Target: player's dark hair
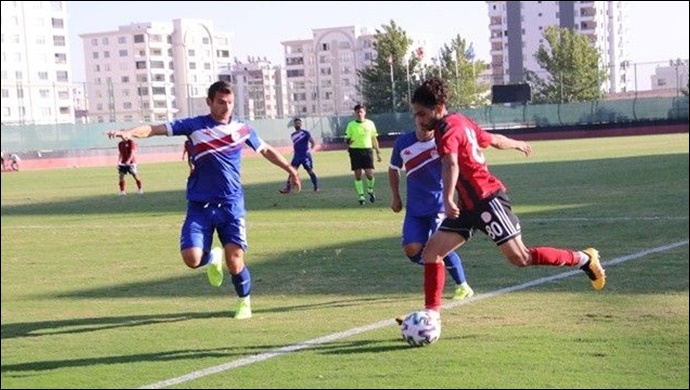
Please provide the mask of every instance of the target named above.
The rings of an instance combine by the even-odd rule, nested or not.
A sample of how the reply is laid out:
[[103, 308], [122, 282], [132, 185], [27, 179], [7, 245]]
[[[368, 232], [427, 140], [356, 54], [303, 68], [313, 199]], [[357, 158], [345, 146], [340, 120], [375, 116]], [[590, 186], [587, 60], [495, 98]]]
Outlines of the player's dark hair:
[[366, 109], [365, 105], [361, 104], [358, 104], [354, 106], [354, 110], [355, 112], [360, 110], [361, 109], [367, 110]]
[[232, 85], [227, 81], [223, 80], [220, 80], [215, 82], [209, 87], [207, 96], [209, 100], [214, 100], [216, 93], [220, 92], [221, 94], [225, 95], [233, 93]]
[[418, 104], [428, 108], [432, 108], [441, 104], [445, 105], [448, 103], [449, 91], [447, 84], [441, 79], [433, 76], [432, 78], [425, 80], [422, 85], [416, 88], [412, 96], [411, 103]]

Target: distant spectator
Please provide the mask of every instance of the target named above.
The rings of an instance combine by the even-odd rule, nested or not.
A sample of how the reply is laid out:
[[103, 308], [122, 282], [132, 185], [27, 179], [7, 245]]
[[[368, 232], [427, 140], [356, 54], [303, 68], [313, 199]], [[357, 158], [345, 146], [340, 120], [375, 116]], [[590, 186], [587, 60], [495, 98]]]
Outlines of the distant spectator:
[[2, 161], [2, 171], [4, 171], [6, 170], [5, 153], [4, 151], [1, 151]]

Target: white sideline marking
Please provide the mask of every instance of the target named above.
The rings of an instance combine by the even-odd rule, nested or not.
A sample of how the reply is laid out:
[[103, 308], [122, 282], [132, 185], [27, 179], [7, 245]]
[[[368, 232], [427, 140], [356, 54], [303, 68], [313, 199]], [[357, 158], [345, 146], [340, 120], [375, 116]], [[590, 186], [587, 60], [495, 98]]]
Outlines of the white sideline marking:
[[[200, 370], [181, 376], [143, 386], [139, 389], [158, 389], [198, 379], [207, 376], [263, 361], [275, 357], [355, 335], [393, 325], [392, 319], [387, 319], [365, 326], [359, 327], [276, 349], [257, 354], [234, 361]], [[447, 309], [476, 301], [490, 298], [500, 295], [572, 276], [583, 272], [578, 269], [538, 279], [514, 286], [500, 289], [492, 292], [479, 294], [465, 301], [457, 301], [442, 306]], [[646, 256], [650, 254], [662, 252], [689, 244], [690, 240], [685, 240], [650, 249], [602, 262], [603, 265], [614, 265]]]

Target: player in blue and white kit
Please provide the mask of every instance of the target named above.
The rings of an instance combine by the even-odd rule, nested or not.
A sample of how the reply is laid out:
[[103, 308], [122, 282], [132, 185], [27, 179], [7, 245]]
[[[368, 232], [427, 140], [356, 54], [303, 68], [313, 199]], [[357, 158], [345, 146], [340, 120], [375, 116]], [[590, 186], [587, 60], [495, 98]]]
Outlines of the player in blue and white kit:
[[[416, 264], [423, 265], [422, 256], [422, 251], [431, 234], [435, 232], [444, 218], [441, 161], [437, 152], [433, 132], [418, 129], [401, 135], [396, 139], [392, 153], [388, 172], [390, 189], [392, 193], [391, 208], [396, 213], [401, 211], [403, 207], [400, 191], [400, 171], [404, 169], [406, 173], [406, 209], [402, 231], [402, 241], [403, 251], [408, 258]], [[461, 260], [457, 253], [451, 251], [443, 260], [447, 269], [456, 284], [454, 300], [470, 298], [474, 293], [471, 287], [467, 284]]]
[[[211, 114], [180, 119], [164, 124], [138, 126], [127, 130], [108, 131], [109, 138], [119, 137], [125, 139], [165, 135], [170, 136], [187, 136], [193, 145], [194, 169], [187, 181], [187, 214], [181, 229], [180, 247], [183, 261], [190, 269], [207, 265], [207, 273], [210, 283], [215, 286], [221, 286], [223, 278], [222, 258], [224, 253], [234, 287], [240, 299], [233, 318], [240, 319], [249, 318], [252, 314], [250, 305], [251, 279], [249, 271], [244, 262], [244, 254], [248, 246], [245, 222], [244, 192], [241, 182], [241, 161], [243, 145], [247, 145], [272, 163], [288, 173], [293, 187], [298, 191], [302, 188], [297, 172], [280, 153], [262, 140], [250, 125], [233, 119], [234, 95], [231, 85], [225, 81], [217, 81], [210, 86], [206, 101]], [[223, 248], [210, 248], [216, 231]]]
[[[316, 175], [313, 170], [313, 161], [311, 153], [315, 146], [315, 142], [309, 131], [302, 128], [302, 122], [301, 118], [293, 118], [293, 124], [294, 130], [291, 135], [291, 139], [293, 144], [293, 149], [294, 153], [291, 162], [291, 166], [297, 170], [302, 165], [310, 177], [315, 192], [318, 192], [318, 180]], [[290, 178], [288, 178], [285, 187], [278, 191], [284, 194], [287, 194], [291, 192], [291, 187]]]

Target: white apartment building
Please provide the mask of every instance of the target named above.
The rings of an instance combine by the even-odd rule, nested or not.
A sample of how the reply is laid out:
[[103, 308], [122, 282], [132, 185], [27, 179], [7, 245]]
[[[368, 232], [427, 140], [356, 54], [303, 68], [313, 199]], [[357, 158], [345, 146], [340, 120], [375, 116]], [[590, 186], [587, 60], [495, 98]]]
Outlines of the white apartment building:
[[344, 115], [352, 113], [354, 105], [360, 102], [362, 98], [356, 87], [360, 81], [356, 71], [370, 65], [377, 55], [374, 45], [374, 36], [365, 29], [360, 29], [354, 26], [317, 29], [312, 29], [312, 39], [287, 41], [281, 42], [284, 48], [289, 108], [289, 115]]
[[2, 99], [0, 116], [2, 124], [43, 124], [74, 123], [74, 104], [72, 98], [70, 54], [66, 1], [2, 1], [1, 48], [2, 53], [0, 86]]
[[671, 89], [676, 91], [676, 95], [680, 95], [680, 91], [688, 87], [688, 60], [676, 59], [678, 60], [670, 60], [668, 66], [657, 66], [654, 73], [651, 77], [651, 90], [662, 90]]
[[205, 101], [208, 87], [217, 80], [220, 69], [227, 68], [230, 62], [230, 33], [215, 31], [211, 20], [176, 19], [171, 22], [146, 22], [121, 26], [115, 31], [97, 32], [79, 35], [83, 40], [87, 86], [88, 114], [90, 121], [103, 122], [127, 122], [131, 121], [152, 122], [168, 121], [178, 117], [202, 114], [208, 111]]
[[494, 84], [506, 84], [524, 81], [524, 70], [536, 71], [543, 79], [547, 77], [544, 70], [537, 64], [534, 55], [541, 44], [546, 44], [543, 38], [543, 30], [548, 26], [558, 26], [572, 29], [586, 36], [601, 55], [601, 68], [607, 70], [609, 77], [603, 87], [605, 91], [612, 93], [625, 91], [629, 84], [626, 76], [627, 44], [627, 1], [487, 1], [490, 21], [491, 64]]
[[237, 60], [227, 69], [221, 72], [220, 78], [229, 81], [234, 85], [235, 99], [235, 112], [241, 119], [250, 120], [268, 118], [279, 118], [290, 116], [290, 112], [285, 112], [288, 108], [288, 99], [285, 68], [279, 65], [273, 65], [265, 59], [255, 58], [248, 58], [247, 62], [243, 63]]

